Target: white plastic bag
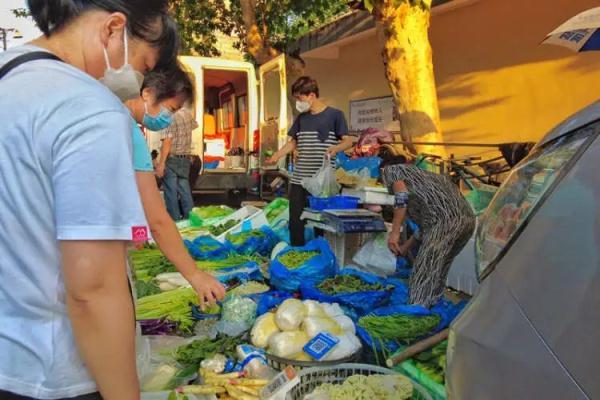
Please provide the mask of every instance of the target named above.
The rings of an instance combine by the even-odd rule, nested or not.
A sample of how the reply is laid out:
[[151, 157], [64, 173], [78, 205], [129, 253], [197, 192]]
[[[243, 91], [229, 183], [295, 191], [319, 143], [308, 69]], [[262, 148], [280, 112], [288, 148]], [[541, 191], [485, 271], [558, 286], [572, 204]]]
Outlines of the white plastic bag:
[[266, 313], [258, 318], [255, 323], [251, 331], [251, 341], [253, 345], [265, 349], [268, 345], [269, 339], [275, 334], [280, 332], [280, 331], [275, 321], [275, 313]]
[[338, 344], [324, 357], [323, 361], [333, 361], [342, 359], [350, 356], [356, 353], [362, 346], [359, 339], [353, 334], [348, 332], [338, 337], [340, 340]]
[[331, 164], [330, 156], [325, 154], [322, 166], [313, 177], [307, 178], [303, 178], [301, 182], [302, 186], [312, 195], [316, 197], [330, 197], [339, 193], [340, 189], [340, 185], [337, 183], [335, 171]]
[[307, 317], [302, 324], [302, 328], [305, 333], [312, 339], [320, 333], [324, 333], [325, 332], [336, 336], [340, 335], [344, 332], [340, 325], [332, 318], [328, 317]]
[[285, 358], [290, 358], [303, 351], [303, 347], [309, 342], [309, 338], [305, 332], [301, 331], [290, 331], [286, 332], [283, 332], [273, 335], [269, 341], [269, 353], [278, 357]]
[[396, 270], [396, 257], [389, 249], [387, 243], [388, 233], [383, 233], [377, 235], [362, 246], [353, 258], [353, 262], [362, 270], [379, 276], [386, 277], [394, 274]]
[[275, 321], [276, 321], [278, 327], [283, 331], [292, 331], [297, 330], [302, 322], [306, 317], [307, 314], [306, 307], [300, 300], [294, 299], [286, 299], [279, 307], [276, 313]]

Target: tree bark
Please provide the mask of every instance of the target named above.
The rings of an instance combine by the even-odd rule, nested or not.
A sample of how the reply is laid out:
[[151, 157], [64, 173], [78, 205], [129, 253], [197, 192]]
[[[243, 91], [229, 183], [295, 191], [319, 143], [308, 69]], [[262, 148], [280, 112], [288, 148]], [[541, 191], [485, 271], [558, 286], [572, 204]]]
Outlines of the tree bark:
[[[403, 141], [419, 141], [442, 142], [442, 138], [432, 57], [432, 50], [429, 42], [428, 31], [430, 20], [430, 10], [431, 0], [423, 0], [423, 6], [413, 5], [408, 0], [399, 4], [394, 0], [382, 0], [373, 11], [377, 24], [386, 76], [393, 94], [400, 118], [400, 128]], [[411, 144], [407, 148], [413, 152], [417, 151], [434, 153], [445, 156], [445, 149], [441, 147], [425, 146], [416, 147]]]
[[[257, 22], [256, 14], [257, 0], [240, 0], [240, 5], [242, 12], [242, 17], [246, 33], [246, 43], [248, 53], [253, 57], [257, 64], [262, 65], [280, 54], [276, 49], [266, 43], [266, 37], [260, 29]], [[262, 29], [267, 29], [265, 25]]]

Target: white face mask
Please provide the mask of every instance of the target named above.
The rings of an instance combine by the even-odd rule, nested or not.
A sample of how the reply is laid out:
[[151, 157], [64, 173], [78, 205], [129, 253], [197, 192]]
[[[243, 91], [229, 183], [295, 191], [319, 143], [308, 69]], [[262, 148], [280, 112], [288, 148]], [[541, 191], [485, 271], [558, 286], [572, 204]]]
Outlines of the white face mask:
[[311, 106], [309, 102], [297, 100], [296, 103], [296, 108], [298, 112], [303, 113], [304, 113], [310, 110]]
[[128, 62], [128, 49], [127, 30], [124, 30], [124, 53], [125, 63], [121, 68], [117, 69], [112, 68], [109, 61], [107, 49], [103, 48], [106, 65], [107, 67], [105, 71], [104, 77], [99, 80], [106, 86], [123, 102], [140, 96], [140, 91], [144, 78], [142, 74], [134, 69]]

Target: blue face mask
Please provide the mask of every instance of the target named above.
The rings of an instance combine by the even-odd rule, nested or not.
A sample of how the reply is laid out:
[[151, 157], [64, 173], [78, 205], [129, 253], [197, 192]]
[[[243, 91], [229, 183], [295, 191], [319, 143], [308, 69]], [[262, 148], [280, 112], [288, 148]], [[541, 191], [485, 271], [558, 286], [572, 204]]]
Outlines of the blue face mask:
[[161, 110], [157, 116], [151, 116], [148, 112], [146, 102], [145, 105], [145, 113], [142, 122], [144, 126], [153, 131], [159, 131], [167, 128], [173, 122], [172, 113], [164, 107], [161, 107]]

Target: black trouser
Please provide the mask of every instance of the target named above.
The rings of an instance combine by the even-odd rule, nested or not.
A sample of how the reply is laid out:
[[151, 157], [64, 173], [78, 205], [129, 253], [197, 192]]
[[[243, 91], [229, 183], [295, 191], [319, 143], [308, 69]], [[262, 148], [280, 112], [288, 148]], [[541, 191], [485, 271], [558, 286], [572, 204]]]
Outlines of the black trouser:
[[[0, 390], [0, 400], [36, 400], [36, 399], [28, 397], [18, 395], [8, 392]], [[71, 398], [60, 399], [62, 400], [103, 400], [99, 393], [93, 393], [91, 394], [83, 395]]]
[[304, 208], [308, 207], [308, 199], [309, 193], [300, 185], [291, 183], [289, 193], [289, 207], [290, 216], [289, 225], [291, 246], [303, 246], [305, 243], [305, 238], [304, 233], [306, 222], [300, 219], [300, 218]]
[[[300, 219], [304, 209], [309, 206], [308, 196], [309, 197], [309, 192], [300, 185], [295, 184], [291, 184], [289, 192], [289, 208], [290, 216], [289, 225], [291, 246], [305, 246], [305, 230], [306, 222]], [[323, 231], [320, 229], [315, 229], [315, 236], [323, 236]]]

